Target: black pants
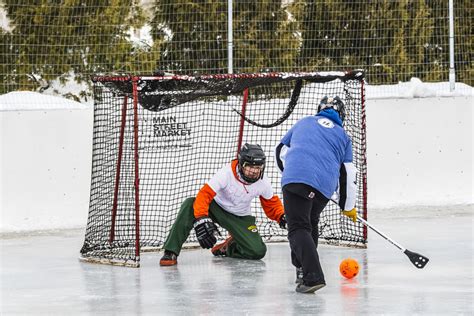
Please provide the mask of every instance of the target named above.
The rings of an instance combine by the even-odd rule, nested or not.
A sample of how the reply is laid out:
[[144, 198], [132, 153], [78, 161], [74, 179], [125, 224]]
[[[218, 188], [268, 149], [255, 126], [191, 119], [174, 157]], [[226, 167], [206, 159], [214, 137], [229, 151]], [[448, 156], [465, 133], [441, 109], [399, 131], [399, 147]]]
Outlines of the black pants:
[[320, 214], [329, 200], [318, 191], [310, 186], [299, 183], [294, 183], [286, 185], [282, 188], [285, 212], [288, 225], [288, 238], [290, 243], [292, 263], [296, 268], [303, 267], [303, 282], [308, 285], [313, 285], [317, 283], [325, 283], [324, 275], [321, 267], [317, 250], [318, 240], [318, 226]]

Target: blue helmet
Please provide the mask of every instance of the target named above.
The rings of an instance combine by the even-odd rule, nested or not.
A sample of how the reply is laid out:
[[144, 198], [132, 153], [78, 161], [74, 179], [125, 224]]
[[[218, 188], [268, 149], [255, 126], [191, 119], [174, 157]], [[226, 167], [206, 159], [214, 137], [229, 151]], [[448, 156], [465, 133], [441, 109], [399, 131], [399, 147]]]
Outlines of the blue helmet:
[[345, 115], [345, 106], [342, 100], [337, 96], [333, 97], [329, 97], [325, 96], [321, 100], [318, 107], [318, 113], [323, 110], [328, 109], [334, 109], [339, 115], [341, 119], [341, 121], [344, 121]]

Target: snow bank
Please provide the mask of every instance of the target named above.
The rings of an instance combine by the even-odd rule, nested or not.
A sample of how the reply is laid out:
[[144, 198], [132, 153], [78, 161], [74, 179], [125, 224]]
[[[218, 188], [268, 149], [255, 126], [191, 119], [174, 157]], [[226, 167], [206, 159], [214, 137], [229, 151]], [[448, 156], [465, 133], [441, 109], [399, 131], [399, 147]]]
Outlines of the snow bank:
[[25, 91], [16, 91], [1, 95], [0, 96], [0, 111], [30, 111], [39, 110], [78, 109], [86, 109], [90, 108], [90, 105], [80, 103], [60, 97], [33, 92]]
[[379, 99], [402, 98], [418, 98], [441, 97], [451, 97], [466, 96], [473, 97], [473, 88], [463, 83], [456, 83], [454, 91], [450, 91], [450, 82], [426, 83], [417, 78], [413, 78], [408, 82], [403, 82], [393, 85], [366, 85], [366, 94], [367, 100]]

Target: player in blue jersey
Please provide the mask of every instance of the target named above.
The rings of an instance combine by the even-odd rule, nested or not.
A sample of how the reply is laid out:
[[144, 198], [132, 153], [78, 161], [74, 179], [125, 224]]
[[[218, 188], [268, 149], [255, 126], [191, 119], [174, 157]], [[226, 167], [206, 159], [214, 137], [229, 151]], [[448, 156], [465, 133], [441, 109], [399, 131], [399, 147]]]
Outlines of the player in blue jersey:
[[331, 98], [325, 97], [321, 100], [316, 115], [306, 117], [298, 121], [283, 137], [275, 152], [277, 165], [282, 172], [282, 178], [281, 182], [284, 202], [285, 213], [288, 226], [288, 238], [290, 243], [292, 263], [297, 269], [297, 284], [296, 291], [302, 293], [312, 293], [326, 285], [317, 250], [318, 240], [318, 225], [320, 214], [331, 198], [336, 199], [344, 215], [350, 217], [355, 223], [357, 216], [355, 206], [357, 190], [356, 181], [356, 169], [352, 162], [352, 142], [342, 126], [345, 115], [345, 107], [343, 101], [338, 97]]

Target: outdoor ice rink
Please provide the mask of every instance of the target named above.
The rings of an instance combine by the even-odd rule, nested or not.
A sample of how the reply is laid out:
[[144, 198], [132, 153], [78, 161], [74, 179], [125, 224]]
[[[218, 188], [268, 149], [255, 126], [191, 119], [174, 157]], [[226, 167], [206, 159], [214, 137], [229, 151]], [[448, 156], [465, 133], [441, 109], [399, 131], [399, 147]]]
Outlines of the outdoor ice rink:
[[[209, 251], [201, 249], [183, 250], [177, 267], [160, 267], [157, 262], [163, 253], [143, 253], [141, 259], [141, 267], [137, 269], [79, 262], [78, 257], [83, 240], [83, 231], [64, 231], [35, 234], [28, 236], [4, 235], [1, 240], [1, 315], [146, 315], [169, 314], [196, 315], [473, 315], [473, 237], [473, 206], [465, 206], [372, 210], [368, 221], [408, 249], [426, 255], [431, 260], [424, 269], [416, 269], [403, 253], [370, 230], [368, 249], [355, 249], [322, 245], [319, 251], [328, 286], [313, 294], [300, 294], [295, 292], [295, 272], [290, 262], [288, 243], [270, 243], [264, 260], [254, 261], [213, 257]], [[346, 257], [354, 257], [362, 265], [359, 275], [351, 280], [343, 279], [338, 270], [339, 262]]]
[[[175, 0], [0, 0], [0, 316], [167, 316], [171, 315], [332, 316], [474, 316], [474, 96], [472, 16], [474, 0], [412, 1], [273, 0], [209, 1]], [[424, 269], [418, 269], [401, 250], [369, 228], [366, 249], [319, 243], [319, 255], [327, 286], [311, 294], [298, 294], [285, 231], [266, 217], [276, 212], [275, 204], [256, 197], [249, 208], [261, 233], [280, 241], [267, 241], [267, 254], [262, 260], [243, 260], [213, 256], [210, 250], [187, 245], [178, 258], [178, 266], [161, 267], [162, 248], [140, 253], [139, 269], [80, 261], [80, 251], [91, 258], [127, 259], [103, 252], [140, 243], [159, 247], [171, 228], [185, 199], [196, 196], [206, 183], [214, 192], [220, 168], [239, 156], [243, 144], [260, 144], [266, 156], [263, 172], [270, 180], [274, 193], [283, 200], [282, 181], [274, 151], [298, 120], [319, 113], [324, 98], [340, 97], [345, 107], [337, 106], [342, 125], [352, 142], [344, 147], [331, 145], [331, 153], [317, 146], [317, 166], [307, 161], [306, 149], [298, 162], [298, 171], [314, 178], [317, 189], [327, 196], [350, 185], [350, 179], [339, 172], [340, 184], [324, 187], [325, 178], [310, 172], [317, 167], [323, 170], [350, 161], [349, 146], [356, 169], [356, 209], [370, 224], [410, 251], [430, 258]], [[330, 201], [328, 221], [319, 227], [332, 238], [357, 239], [362, 231]], [[359, 262], [360, 273], [348, 281], [339, 273], [340, 262], [351, 257]], [[249, 196], [225, 186], [235, 205]], [[312, 148], [321, 138], [294, 147]], [[271, 196], [267, 188], [261, 197]]]

